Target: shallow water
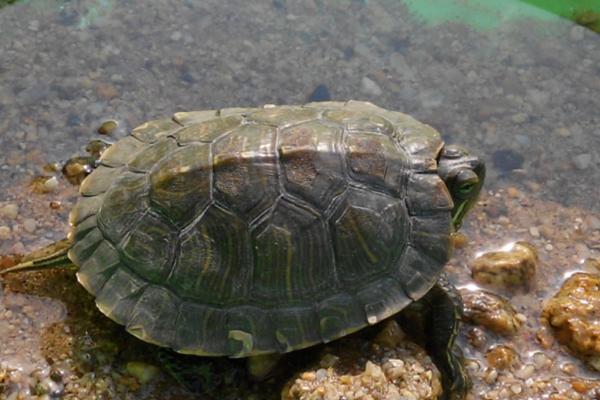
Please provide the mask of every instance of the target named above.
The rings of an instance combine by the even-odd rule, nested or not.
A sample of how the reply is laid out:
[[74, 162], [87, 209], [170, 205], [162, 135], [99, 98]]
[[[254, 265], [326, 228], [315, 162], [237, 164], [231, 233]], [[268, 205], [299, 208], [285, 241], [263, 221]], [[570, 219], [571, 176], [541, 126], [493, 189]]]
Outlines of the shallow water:
[[[532, 296], [512, 299], [531, 321], [537, 321], [539, 301], [553, 293], [567, 271], [577, 268], [582, 257], [598, 257], [597, 227], [587, 227], [582, 239], [576, 238], [576, 225], [584, 225], [587, 218], [600, 212], [600, 95], [600, 34], [558, 18], [501, 18], [496, 26], [469, 25], [468, 19], [431, 21], [400, 1], [257, 1], [141, 1], [89, 0], [51, 2], [27, 1], [0, 9], [0, 205], [19, 203], [18, 215], [0, 214], [0, 255], [23, 252], [63, 236], [66, 229], [66, 214], [75, 194], [61, 178], [57, 192], [29, 195], [26, 188], [32, 177], [45, 174], [42, 166], [77, 155], [90, 140], [101, 138], [95, 131], [102, 121], [115, 118], [120, 124], [112, 139], [120, 137], [145, 120], [167, 116], [177, 111], [234, 106], [256, 106], [268, 103], [303, 103], [312, 97], [368, 100], [386, 108], [403, 111], [437, 128], [448, 142], [463, 145], [487, 161], [486, 199], [498, 199], [511, 224], [499, 224], [482, 204], [464, 228], [471, 240], [468, 247], [457, 254], [456, 280], [464, 283], [468, 274], [463, 262], [480, 251], [523, 238], [534, 242], [551, 274], [542, 274], [544, 289]], [[551, 238], [532, 236], [530, 226], [552, 226], [557, 234]], [[520, 197], [508, 198], [506, 187], [518, 188]], [[60, 201], [62, 206], [51, 210], [47, 206], [50, 201]], [[560, 235], [573, 227], [573, 236]], [[525, 340], [519, 348], [527, 351]]]

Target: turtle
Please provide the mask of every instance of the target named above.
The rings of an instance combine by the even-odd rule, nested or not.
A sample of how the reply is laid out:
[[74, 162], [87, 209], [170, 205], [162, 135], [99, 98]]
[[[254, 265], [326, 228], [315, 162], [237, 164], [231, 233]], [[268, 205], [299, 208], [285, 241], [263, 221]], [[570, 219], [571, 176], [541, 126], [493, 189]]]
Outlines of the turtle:
[[485, 162], [460, 147], [445, 144], [438, 131], [404, 113], [388, 110], [363, 101], [329, 102], [287, 106], [267, 105], [257, 108], [232, 108], [176, 113], [170, 118], [148, 121], [106, 149], [80, 187], [80, 196], [69, 217], [71, 232], [53, 254], [27, 261], [0, 273], [62, 267], [77, 268], [76, 279], [94, 298], [99, 310], [139, 339], [184, 354], [207, 357], [247, 358], [251, 375], [265, 376], [282, 354], [329, 342], [394, 316], [411, 305], [420, 304], [421, 331], [426, 347], [441, 372], [445, 399], [463, 399], [470, 384], [455, 343], [462, 307], [460, 296], [444, 277], [443, 268], [452, 252], [452, 236], [476, 202], [485, 177]]

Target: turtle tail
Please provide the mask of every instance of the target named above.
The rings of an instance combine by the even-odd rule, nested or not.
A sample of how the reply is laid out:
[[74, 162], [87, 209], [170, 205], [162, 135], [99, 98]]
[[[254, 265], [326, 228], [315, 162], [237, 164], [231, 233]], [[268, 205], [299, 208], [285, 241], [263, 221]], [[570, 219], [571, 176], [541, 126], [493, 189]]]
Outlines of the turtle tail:
[[72, 243], [69, 239], [63, 239], [52, 244], [42, 249], [31, 254], [26, 257], [27, 261], [24, 261], [12, 267], [0, 271], [0, 276], [2, 276], [10, 273], [35, 271], [39, 270], [69, 268], [77, 268], [68, 257], [68, 252]]

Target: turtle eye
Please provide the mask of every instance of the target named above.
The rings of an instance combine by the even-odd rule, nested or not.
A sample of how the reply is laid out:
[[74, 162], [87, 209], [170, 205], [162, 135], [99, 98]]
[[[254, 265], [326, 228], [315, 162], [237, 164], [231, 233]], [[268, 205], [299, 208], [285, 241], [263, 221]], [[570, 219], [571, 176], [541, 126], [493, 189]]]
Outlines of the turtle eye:
[[463, 169], [456, 174], [455, 193], [456, 197], [464, 199], [470, 196], [473, 191], [478, 186], [479, 180], [476, 174], [471, 170], [467, 169]]
[[475, 187], [476, 186], [476, 182], [466, 182], [460, 185], [458, 189], [458, 194], [462, 197], [467, 197], [472, 191]]

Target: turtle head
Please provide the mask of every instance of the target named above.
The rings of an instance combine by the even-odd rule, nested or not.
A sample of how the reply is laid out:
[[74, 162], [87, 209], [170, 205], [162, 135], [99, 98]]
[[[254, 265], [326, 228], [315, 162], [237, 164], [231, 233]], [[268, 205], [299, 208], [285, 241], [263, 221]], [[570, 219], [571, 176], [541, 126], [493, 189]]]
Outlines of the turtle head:
[[457, 146], [450, 145], [444, 147], [440, 154], [438, 162], [438, 171], [439, 175], [446, 185], [451, 195], [454, 205], [452, 212], [452, 219], [455, 230], [461, 226], [463, 218], [476, 202], [484, 181], [485, 175], [485, 165], [483, 161], [477, 157], [470, 154], [464, 149]]

